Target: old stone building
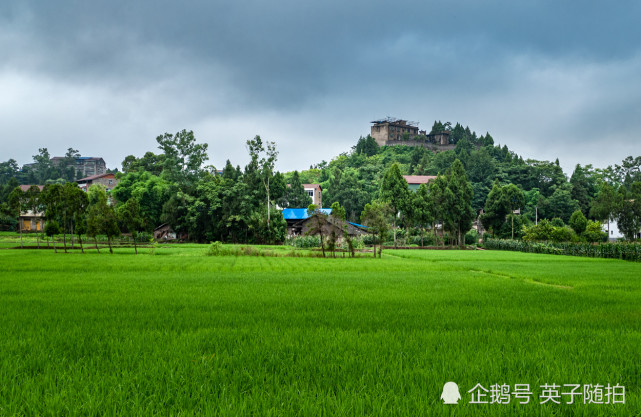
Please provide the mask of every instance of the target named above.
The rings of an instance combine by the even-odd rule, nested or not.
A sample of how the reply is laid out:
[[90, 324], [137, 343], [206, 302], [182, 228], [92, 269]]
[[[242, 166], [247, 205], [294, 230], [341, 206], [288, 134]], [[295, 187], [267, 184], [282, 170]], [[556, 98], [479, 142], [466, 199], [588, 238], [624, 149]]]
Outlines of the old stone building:
[[[106, 174], [106, 164], [103, 158], [99, 157], [77, 157], [73, 159], [76, 173], [76, 178], [82, 178], [97, 175]], [[66, 157], [52, 157], [51, 162], [54, 167], [57, 167], [66, 162]]]
[[392, 146], [396, 145], [415, 146], [420, 146], [437, 151], [442, 151], [456, 148], [454, 144], [450, 144], [450, 132], [446, 131], [428, 135], [426, 131], [419, 131], [418, 123], [394, 118], [387, 118], [380, 120], [372, 121], [371, 132], [370, 134], [375, 140], [379, 146]]
[[413, 122], [409, 122], [405, 120], [390, 118], [382, 120], [372, 121], [371, 135], [380, 146], [385, 146], [391, 141], [402, 141], [413, 140], [419, 133], [418, 126], [414, 126]]

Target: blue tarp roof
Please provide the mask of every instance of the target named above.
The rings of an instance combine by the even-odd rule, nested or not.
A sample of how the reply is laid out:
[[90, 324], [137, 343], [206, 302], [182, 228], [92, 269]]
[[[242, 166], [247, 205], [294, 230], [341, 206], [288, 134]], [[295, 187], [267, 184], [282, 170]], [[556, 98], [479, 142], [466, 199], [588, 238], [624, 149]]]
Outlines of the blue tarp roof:
[[368, 227], [366, 226], [351, 222], [347, 222], [352, 225], [360, 228], [367, 229]]
[[[309, 216], [306, 208], [286, 208], [288, 209], [283, 209], [282, 213], [285, 220], [302, 220], [308, 218]], [[324, 209], [320, 209], [320, 211], [327, 215], [331, 214], [332, 210], [333, 209], [328, 208]]]

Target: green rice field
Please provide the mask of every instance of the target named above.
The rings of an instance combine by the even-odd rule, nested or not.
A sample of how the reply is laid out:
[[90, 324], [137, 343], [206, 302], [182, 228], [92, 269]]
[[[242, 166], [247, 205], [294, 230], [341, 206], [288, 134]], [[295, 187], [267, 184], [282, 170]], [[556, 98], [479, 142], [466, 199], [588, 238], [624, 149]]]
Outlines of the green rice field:
[[[540, 416], [641, 416], [641, 264], [621, 261], [495, 251], [386, 250], [381, 258], [334, 259], [248, 256], [206, 256], [207, 245], [161, 245], [150, 255], [151, 249], [118, 248], [113, 256], [107, 250], [53, 254], [53, 250], [21, 250], [0, 248], [0, 416], [422, 416]], [[457, 404], [443, 404], [440, 393], [448, 380], [457, 383], [461, 397]], [[478, 383], [487, 390], [486, 404], [471, 403]], [[528, 404], [514, 395], [516, 385], [529, 384]], [[493, 385], [507, 387], [500, 398], [491, 395]], [[577, 385], [581, 395], [570, 395], [571, 385]], [[551, 384], [559, 386], [557, 396]]]

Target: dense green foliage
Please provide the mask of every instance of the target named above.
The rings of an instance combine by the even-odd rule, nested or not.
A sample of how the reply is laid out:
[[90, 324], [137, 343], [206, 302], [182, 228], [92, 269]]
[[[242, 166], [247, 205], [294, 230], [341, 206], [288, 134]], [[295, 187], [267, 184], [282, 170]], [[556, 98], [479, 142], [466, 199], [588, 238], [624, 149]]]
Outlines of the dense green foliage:
[[[386, 201], [400, 216], [390, 218], [395, 225], [392, 229], [395, 235], [401, 232], [396, 226], [414, 231], [405, 235], [408, 240], [423, 233], [427, 227], [448, 229], [452, 243], [460, 243], [471, 224], [483, 210], [482, 223], [494, 237], [521, 238], [523, 229], [540, 219], [560, 219], [567, 225], [577, 209], [589, 220], [616, 220], [628, 240], [637, 238], [641, 227], [641, 157], [628, 157], [619, 165], [600, 169], [578, 164], [569, 178], [562, 171], [558, 159], [554, 162], [526, 159], [499, 145], [489, 133], [479, 136], [459, 123], [435, 121], [431, 134], [448, 133], [450, 143], [443, 148], [429, 142], [433, 136], [417, 137], [415, 142], [420, 146], [379, 146], [371, 136], [361, 137], [351, 151], [343, 153], [329, 162], [323, 161], [301, 172], [280, 173], [274, 170], [278, 154], [275, 142], [264, 141], [258, 136], [246, 142], [251, 162], [242, 170], [228, 161], [222, 172], [204, 164], [207, 159], [207, 144], [199, 144], [191, 131], [182, 130], [174, 134], [165, 133], [156, 138], [160, 153], [147, 152], [139, 158], [129, 154], [122, 163], [123, 173], [118, 173], [119, 184], [110, 194], [116, 207], [135, 197], [139, 202], [144, 231], [149, 232], [166, 222], [183, 240], [239, 242], [282, 242], [285, 235], [284, 223], [276, 212], [276, 207], [305, 208], [311, 201], [302, 188], [302, 183], [321, 184], [326, 205], [337, 202], [344, 208], [346, 221], [361, 222], [360, 215], [367, 204], [375, 200]], [[19, 183], [61, 184], [73, 179], [73, 173], [60, 172], [79, 152], [70, 148], [63, 162], [54, 167], [45, 148], [34, 156], [34, 164], [21, 170], [13, 159], [0, 163], [0, 225], [6, 229], [15, 227], [17, 214], [8, 197]], [[447, 194], [444, 184], [438, 184], [433, 191], [438, 194], [438, 205], [430, 207], [431, 215], [420, 201], [412, 201], [399, 178], [403, 175], [445, 175], [453, 169], [458, 173], [448, 177], [448, 185], [454, 196]], [[64, 233], [73, 229], [68, 220], [57, 219]], [[463, 176], [466, 184], [454, 184]], [[129, 229], [121, 222], [121, 229]]]
[[[160, 245], [153, 255], [134, 256], [131, 250], [115, 249], [121, 256], [92, 253], [55, 256], [52, 251], [0, 250], [0, 376], [0, 415], [120, 416], [129, 415], [241, 416], [246, 415], [336, 415], [419, 416], [450, 415], [465, 416], [488, 415], [524, 416], [581, 415], [632, 416], [641, 409], [639, 358], [641, 354], [641, 324], [638, 318], [640, 293], [639, 264], [618, 261], [491, 251], [386, 251], [382, 259], [326, 259], [249, 256], [206, 256], [206, 245]], [[621, 384], [627, 388], [625, 405], [540, 404], [541, 384]], [[530, 384], [534, 395], [530, 404], [473, 405], [467, 392], [479, 382], [488, 389], [491, 384]], [[443, 406], [440, 397], [444, 382], [456, 381], [464, 399], [458, 406]]]

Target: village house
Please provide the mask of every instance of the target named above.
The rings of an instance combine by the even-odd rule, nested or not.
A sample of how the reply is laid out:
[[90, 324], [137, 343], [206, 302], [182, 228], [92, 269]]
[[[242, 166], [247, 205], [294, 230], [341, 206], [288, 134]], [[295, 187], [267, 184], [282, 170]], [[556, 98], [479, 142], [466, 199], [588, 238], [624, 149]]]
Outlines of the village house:
[[[18, 220], [18, 228], [24, 232], [39, 232], [44, 230], [45, 221], [43, 212], [34, 212], [30, 210], [21, 212]], [[24, 192], [27, 192], [33, 185], [19, 185], [20, 189]], [[37, 186], [42, 193], [44, 186], [38, 184]]]
[[117, 185], [119, 181], [115, 177], [114, 173], [104, 173], [102, 174], [94, 175], [84, 178], [77, 180], [78, 185], [83, 191], [87, 192], [88, 188], [95, 184], [99, 184], [104, 186], [106, 191], [110, 191]]
[[[308, 235], [311, 229], [315, 227], [313, 218], [309, 216], [307, 209], [298, 208], [294, 209], [283, 209], [283, 216], [287, 223], [288, 236], [303, 236]], [[343, 230], [336, 220], [331, 217], [332, 209], [321, 209], [321, 212], [326, 215], [321, 218], [323, 223], [321, 227], [324, 235], [327, 236], [333, 231], [339, 236], [339, 242], [343, 237]], [[350, 237], [354, 237], [367, 234], [367, 227], [351, 222], [347, 222], [347, 232]]]

